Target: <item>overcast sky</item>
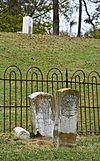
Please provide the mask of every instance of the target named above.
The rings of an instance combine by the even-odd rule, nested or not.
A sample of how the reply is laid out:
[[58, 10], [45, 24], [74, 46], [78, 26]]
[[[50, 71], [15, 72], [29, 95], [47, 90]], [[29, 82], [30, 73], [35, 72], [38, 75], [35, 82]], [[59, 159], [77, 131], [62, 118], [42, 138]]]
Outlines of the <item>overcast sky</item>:
[[[84, 33], [90, 29], [91, 27], [91, 25], [90, 24], [86, 24], [84, 21], [85, 18], [87, 18], [86, 11], [85, 13], [85, 9], [83, 6], [82, 17], [82, 25], [81, 29], [82, 33]], [[66, 31], [70, 31], [70, 26], [69, 25], [64, 18], [65, 17], [60, 17], [60, 32], [62, 30]], [[75, 12], [72, 17], [73, 17], [73, 18], [77, 23], [77, 24], [72, 27], [72, 35], [77, 35], [78, 28], [78, 11], [77, 13]], [[88, 9], [89, 13], [93, 13], [93, 12], [95, 9], [94, 4], [90, 3], [88, 4], [87, 2], [88, 6]], [[78, 3], [78, 1], [77, 0], [74, 2]]]

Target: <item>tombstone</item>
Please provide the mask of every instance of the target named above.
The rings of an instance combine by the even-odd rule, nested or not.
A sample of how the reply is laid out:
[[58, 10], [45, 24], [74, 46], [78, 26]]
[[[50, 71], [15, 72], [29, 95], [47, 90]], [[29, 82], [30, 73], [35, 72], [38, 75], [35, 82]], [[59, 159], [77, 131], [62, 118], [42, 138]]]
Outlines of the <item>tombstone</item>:
[[13, 134], [15, 138], [20, 139], [21, 139], [25, 140], [30, 138], [30, 133], [23, 128], [21, 127], [15, 127], [12, 132], [12, 134]]
[[54, 135], [53, 139], [54, 145], [58, 147], [61, 146], [74, 146], [75, 144], [77, 132], [77, 109], [79, 96], [79, 92], [78, 91], [67, 88], [64, 88], [57, 91], [57, 99], [56, 116], [55, 120]]
[[38, 132], [40, 134], [43, 136], [48, 137], [53, 137], [54, 124], [55, 114], [55, 101], [53, 96], [47, 93], [41, 92], [36, 92], [29, 95], [30, 101], [30, 107], [32, 112], [32, 116], [33, 132], [36, 136]]
[[33, 21], [32, 17], [28, 16], [24, 16], [26, 17], [23, 17], [23, 24], [22, 33], [31, 34], [32, 34], [33, 25]]

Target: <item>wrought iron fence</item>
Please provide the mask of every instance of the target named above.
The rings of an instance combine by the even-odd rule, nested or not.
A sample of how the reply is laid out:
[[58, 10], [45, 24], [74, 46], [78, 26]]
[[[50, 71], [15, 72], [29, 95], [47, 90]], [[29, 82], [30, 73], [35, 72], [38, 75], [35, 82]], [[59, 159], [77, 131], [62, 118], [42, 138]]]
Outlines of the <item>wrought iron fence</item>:
[[71, 79], [68, 79], [68, 74], [66, 69], [65, 74], [60, 71], [59, 69], [55, 68], [50, 69], [47, 74], [43, 75], [42, 71], [38, 68], [37, 67], [33, 67], [29, 68], [25, 74], [23, 75], [21, 71], [18, 67], [14, 65], [15, 66], [9, 66], [4, 72], [3, 78], [0, 78], [0, 131], [3, 132], [11, 131], [15, 126], [20, 126], [32, 132], [32, 128], [30, 107], [28, 97], [28, 95], [34, 92], [39, 91], [47, 92], [53, 95], [55, 95], [56, 91], [61, 88], [69, 87], [75, 89], [77, 89], [80, 93], [79, 105], [78, 110], [78, 120], [77, 129], [79, 134], [100, 134], [100, 113], [99, 115], [100, 109], [100, 74], [95, 71], [93, 71], [86, 76], [84, 72], [81, 70], [76, 71], [72, 76]]

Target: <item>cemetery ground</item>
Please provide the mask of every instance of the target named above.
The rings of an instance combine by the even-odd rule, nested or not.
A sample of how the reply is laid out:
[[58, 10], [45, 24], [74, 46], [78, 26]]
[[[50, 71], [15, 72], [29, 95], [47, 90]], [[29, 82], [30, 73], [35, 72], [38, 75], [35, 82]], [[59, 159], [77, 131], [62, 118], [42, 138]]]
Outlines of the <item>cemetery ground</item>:
[[2, 134], [4, 133], [0, 134], [0, 160], [3, 161], [44, 161], [88, 161], [99, 161], [100, 159], [100, 137], [98, 136], [90, 136], [84, 137], [86, 136], [80, 136], [82, 137], [77, 136], [77, 146], [75, 147], [69, 147], [56, 149], [52, 144], [50, 140], [32, 138], [30, 140], [26, 140], [28, 141], [14, 139], [10, 134]]
[[[100, 74], [100, 40], [98, 39], [75, 38], [71, 38], [64, 36], [59, 36], [61, 37], [56, 36], [44, 35], [30, 35], [14, 33], [0, 33], [0, 77], [2, 77], [5, 70], [9, 65], [17, 65], [21, 69], [24, 74], [29, 67], [34, 66], [39, 67], [44, 74], [45, 75], [49, 69], [54, 68], [59, 68], [64, 74], [67, 67], [69, 74], [69, 78], [76, 70], [81, 69], [86, 73], [88, 73], [95, 69]], [[26, 141], [18, 140], [14, 139], [10, 134], [6, 134], [0, 133], [0, 160], [5, 161], [27, 161], [25, 160], [33, 161], [38, 160], [43, 161], [41, 160], [48, 161], [71, 161], [69, 160], [78, 161], [86, 160], [93, 161], [99, 161], [100, 155], [100, 137], [98, 136], [77, 136], [77, 146], [72, 148], [65, 148], [57, 149], [53, 147], [50, 141], [38, 140], [35, 143], [35, 138], [31, 138], [30, 140]], [[1, 108], [0, 112], [2, 112]]]

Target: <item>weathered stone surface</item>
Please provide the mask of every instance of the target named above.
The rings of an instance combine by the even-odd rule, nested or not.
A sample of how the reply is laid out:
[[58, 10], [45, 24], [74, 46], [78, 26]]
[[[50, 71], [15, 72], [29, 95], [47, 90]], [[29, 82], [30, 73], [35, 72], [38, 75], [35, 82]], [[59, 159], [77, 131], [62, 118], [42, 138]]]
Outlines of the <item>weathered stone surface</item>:
[[55, 114], [55, 100], [53, 96], [47, 93], [41, 92], [36, 92], [29, 95], [31, 106], [32, 116], [33, 128], [33, 132], [35, 135], [39, 132], [42, 136], [51, 137], [53, 137], [54, 124]]
[[23, 22], [22, 33], [31, 34], [32, 34], [33, 22], [33, 21], [32, 17], [28, 16], [24, 16], [26, 17], [23, 17]]
[[54, 144], [57, 146], [62, 146], [73, 145], [75, 144], [77, 129], [77, 109], [79, 96], [79, 92], [78, 91], [67, 88], [64, 88], [57, 91], [57, 103], [56, 116], [55, 120], [54, 137]]
[[15, 127], [12, 132], [12, 134], [13, 134], [15, 138], [21, 139], [25, 139], [23, 140], [28, 139], [30, 138], [30, 133], [23, 128], [21, 127]]

